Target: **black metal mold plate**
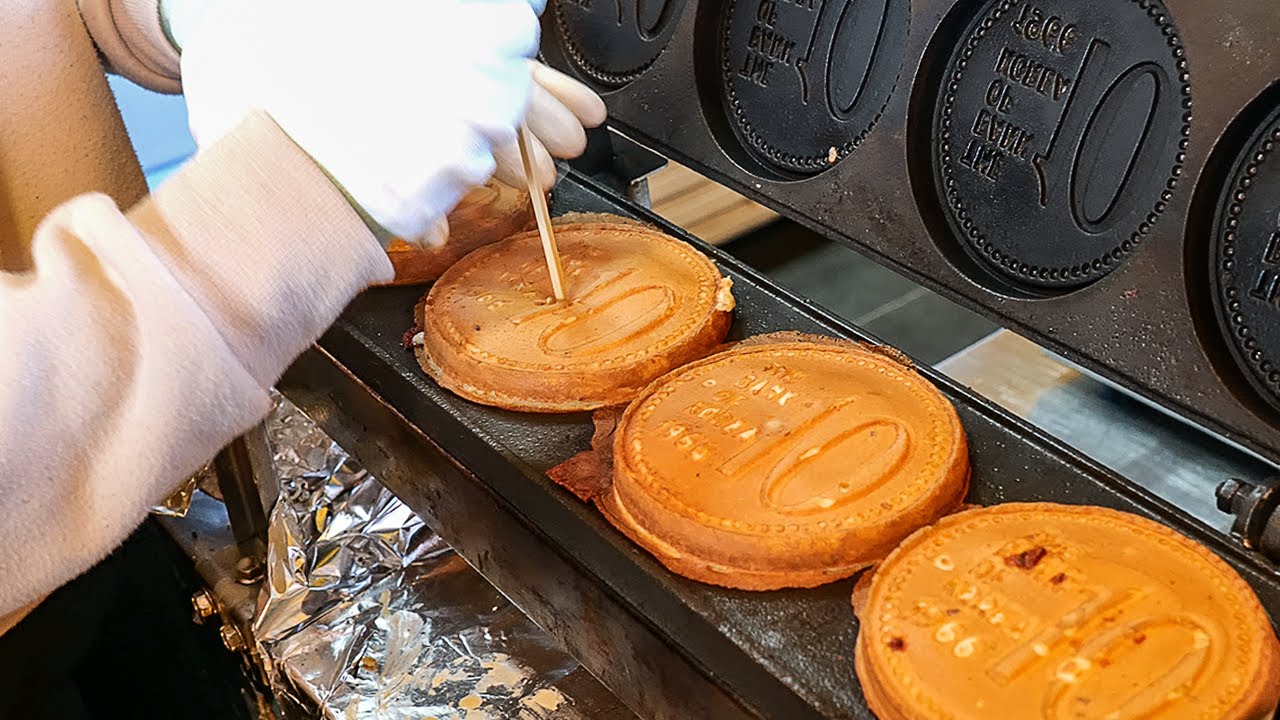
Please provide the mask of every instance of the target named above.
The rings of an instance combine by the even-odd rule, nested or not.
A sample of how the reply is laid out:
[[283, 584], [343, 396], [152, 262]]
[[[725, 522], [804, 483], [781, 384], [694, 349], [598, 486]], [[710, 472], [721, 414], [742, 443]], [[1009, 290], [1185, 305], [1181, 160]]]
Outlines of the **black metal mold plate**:
[[1239, 367], [1273, 407], [1280, 411], [1280, 107], [1276, 107], [1242, 148], [1225, 185], [1218, 205], [1210, 260], [1215, 310], [1222, 333]]
[[550, 13], [556, 30], [564, 42], [567, 56], [579, 72], [606, 88], [620, 87], [640, 76], [658, 57], [666, 47], [686, 4], [685, 0], [572, 0], [554, 4]]
[[[1204, 171], [1232, 120], [1280, 75], [1280, 51], [1273, 42], [1280, 20], [1272, 0], [1232, 0], [1210, 3], [1193, 0], [1165, 0], [1188, 60], [1195, 110], [1178, 184], [1164, 208], [1142, 245], [1109, 273], [1076, 288], [1051, 288], [1044, 298], [1017, 291], [960, 246], [935, 187], [930, 144], [937, 87], [955, 43], [984, 3], [971, 0], [913, 0], [901, 78], [879, 121], [850, 155], [826, 171], [803, 178], [781, 180], [752, 170], [725, 119], [716, 83], [715, 22], [722, 4], [706, 0], [686, 11], [665, 52], [641, 78], [607, 97], [614, 129], [774, 209], [825, 236], [855, 248], [924, 285], [1180, 416], [1280, 465], [1280, 414], [1238, 392], [1254, 390], [1222, 372], [1217, 349], [1199, 329], [1214, 313], [1208, 297], [1193, 297], [1187, 259], [1188, 239], [1211, 225], [1218, 187], [1201, 192]], [[553, 42], [543, 44], [549, 63], [564, 65]], [[1207, 203], [1192, 203], [1200, 195], [1211, 197]], [[1134, 0], [1106, 0], [1127, 5]]]
[[1017, 283], [1046, 288], [1066, 288], [1085, 284], [1113, 270], [1150, 235], [1176, 189], [1190, 129], [1191, 103], [1187, 59], [1172, 19], [1160, 1], [1074, 0], [989, 0], [953, 46], [934, 110], [932, 139], [935, 183], [953, 232], [982, 264]]
[[[852, 580], [811, 590], [747, 593], [701, 585], [674, 575], [630, 543], [591, 508], [549, 482], [544, 471], [588, 446], [592, 428], [587, 416], [545, 416], [508, 413], [472, 404], [444, 391], [426, 377], [400, 342], [422, 288], [374, 290], [357, 299], [321, 342], [321, 346], [415, 428], [425, 434], [504, 502], [548, 543], [596, 580], [644, 623], [749, 708], [764, 717], [870, 718], [853, 671], [852, 651], [857, 629], [849, 604]], [[955, 403], [969, 438], [973, 468], [971, 501], [986, 504], [1014, 501], [1048, 501], [1109, 506], [1161, 520], [1219, 552], [1252, 584], [1274, 620], [1280, 621], [1280, 572], [1172, 509], [927, 368], [922, 371]], [[617, 201], [588, 182], [571, 175], [556, 191], [555, 208], [637, 215], [700, 247], [734, 280], [738, 306], [733, 337], [779, 330], [793, 330], [875, 340], [752, 273], [723, 253]], [[612, 688], [620, 694], [643, 691], [644, 677], [635, 676], [633, 688]], [[467, 517], [452, 517], [446, 523], [467, 523]], [[439, 527], [447, 539], [453, 528]]]
[[815, 2], [729, 0], [724, 3], [718, 23], [717, 59], [724, 110], [730, 126], [748, 152], [771, 169], [786, 174], [808, 175], [825, 170], [852, 152], [877, 123], [896, 86], [903, 59], [910, 20], [910, 0]]

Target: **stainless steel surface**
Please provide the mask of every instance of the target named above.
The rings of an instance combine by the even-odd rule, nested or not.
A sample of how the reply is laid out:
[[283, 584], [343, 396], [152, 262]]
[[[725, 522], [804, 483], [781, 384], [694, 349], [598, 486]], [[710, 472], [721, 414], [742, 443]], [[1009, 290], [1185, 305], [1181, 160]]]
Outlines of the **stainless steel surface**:
[[1077, 370], [1053, 354], [1011, 332], [1002, 330], [937, 365], [939, 370], [1064, 441], [1095, 460], [1157, 494], [1201, 522], [1227, 534], [1234, 519], [1217, 508], [1216, 487], [1229, 478], [1261, 479], [1276, 472], [1274, 467]]

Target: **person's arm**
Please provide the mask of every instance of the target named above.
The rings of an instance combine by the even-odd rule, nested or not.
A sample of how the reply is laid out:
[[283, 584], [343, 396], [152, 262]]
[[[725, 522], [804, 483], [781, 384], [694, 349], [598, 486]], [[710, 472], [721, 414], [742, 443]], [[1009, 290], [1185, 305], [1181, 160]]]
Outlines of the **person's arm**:
[[[140, 85], [161, 92], [176, 93], [182, 90], [180, 79], [180, 55], [188, 39], [194, 37], [206, 17], [221, 2], [244, 2], [253, 0], [78, 0], [83, 18], [110, 69]], [[526, 118], [534, 151], [533, 163], [543, 187], [549, 190], [557, 177], [553, 158], [574, 158], [586, 148], [584, 128], [597, 127], [607, 119], [605, 105], [598, 95], [585, 85], [534, 60], [531, 67], [534, 84]], [[517, 145], [513, 142], [495, 148], [497, 179], [515, 187], [524, 187], [523, 169]]]
[[181, 93], [179, 44], [176, 37], [198, 20], [205, 9], [218, 0], [77, 0], [81, 16], [109, 70], [151, 90], [172, 94]]
[[233, 437], [254, 424], [268, 409], [267, 389], [293, 358], [315, 339], [357, 291], [393, 276], [387, 257], [348, 202], [323, 173], [267, 116], [257, 112], [166, 182], [150, 198], [124, 213], [103, 195], [79, 196], [51, 212], [32, 239], [33, 271], [24, 274], [0, 273], [0, 548], [0, 624], [92, 565], [122, 541], [150, 508]]

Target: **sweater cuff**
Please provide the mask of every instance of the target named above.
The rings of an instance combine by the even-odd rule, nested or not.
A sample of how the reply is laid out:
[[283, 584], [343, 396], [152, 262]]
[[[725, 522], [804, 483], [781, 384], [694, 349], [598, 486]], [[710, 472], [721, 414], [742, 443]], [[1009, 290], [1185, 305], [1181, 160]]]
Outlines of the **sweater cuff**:
[[276, 381], [287, 365], [322, 333], [356, 294], [372, 284], [390, 281], [394, 273], [387, 256], [353, 208], [322, 171], [264, 112], [253, 112], [232, 132], [200, 153], [129, 214], [134, 223], [152, 239], [153, 247], [186, 290], [202, 306], [249, 373], [266, 388]]
[[112, 71], [138, 84], [158, 92], [174, 94], [181, 93], [179, 54], [168, 39], [163, 29], [158, 0], [78, 0], [81, 15], [88, 30]]

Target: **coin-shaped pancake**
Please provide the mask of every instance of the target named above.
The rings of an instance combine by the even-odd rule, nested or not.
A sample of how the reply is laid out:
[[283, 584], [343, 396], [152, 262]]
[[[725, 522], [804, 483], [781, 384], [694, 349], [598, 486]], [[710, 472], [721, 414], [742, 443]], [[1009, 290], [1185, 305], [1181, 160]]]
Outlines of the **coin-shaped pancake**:
[[436, 279], [449, 267], [476, 248], [499, 241], [531, 227], [535, 221], [528, 191], [516, 189], [492, 179], [487, 184], [475, 188], [468, 193], [448, 216], [449, 234], [447, 243], [439, 248], [422, 249], [399, 239], [392, 240], [387, 246], [386, 250], [395, 272], [394, 279], [387, 285], [406, 285], [426, 283]]
[[815, 586], [846, 577], [884, 557], [903, 537], [958, 506], [966, 492], [969, 469], [966, 438], [952, 404], [931, 384], [913, 370], [873, 348], [848, 343], [781, 342], [741, 346], [676, 370], [655, 382], [627, 408], [614, 437], [614, 482], [595, 500], [609, 520], [675, 572], [703, 582], [750, 590]]
[[1214, 553], [1159, 523], [1110, 509], [1037, 503], [1003, 505], [954, 514], [911, 536], [878, 567], [859, 613], [862, 623], [856, 650], [856, 668], [870, 706], [880, 719], [1101, 718], [1256, 720], [1270, 718], [1280, 696], [1280, 647], [1266, 614], [1247, 583]]
[[538, 232], [525, 233], [475, 251], [446, 271], [417, 309], [417, 321], [424, 331], [416, 353], [423, 368], [443, 386], [472, 401], [514, 410], [537, 412], [572, 412], [628, 403], [645, 385], [673, 368], [706, 355], [722, 341], [732, 320], [731, 284], [705, 256], [686, 244], [645, 226], [608, 223], [575, 223], [562, 226], [556, 233], [569, 300], [554, 302]]

